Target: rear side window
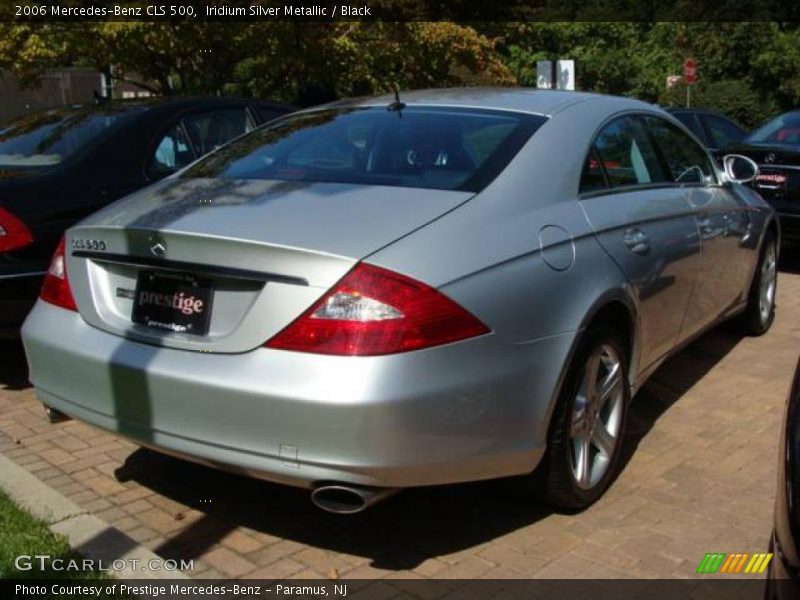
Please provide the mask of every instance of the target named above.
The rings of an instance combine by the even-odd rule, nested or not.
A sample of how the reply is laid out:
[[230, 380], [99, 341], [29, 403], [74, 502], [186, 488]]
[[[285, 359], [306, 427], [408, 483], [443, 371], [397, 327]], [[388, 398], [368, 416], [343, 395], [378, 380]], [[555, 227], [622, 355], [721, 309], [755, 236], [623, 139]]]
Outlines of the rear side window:
[[708, 115], [703, 117], [710, 133], [715, 148], [722, 149], [739, 142], [744, 137], [745, 132], [732, 123], [724, 119], [714, 116]]
[[323, 110], [289, 116], [248, 135], [201, 161], [186, 173], [185, 177], [205, 177], [336, 182], [453, 190], [480, 191], [501, 172], [546, 118], [535, 115], [488, 110], [433, 107], [407, 107], [397, 112], [381, 107]]
[[593, 146], [591, 151], [587, 157], [582, 174], [580, 187], [580, 191], [584, 193], [600, 190], [608, 187], [603, 166], [598, 156], [597, 149]]
[[253, 107], [261, 122], [262, 123], [267, 123], [283, 115], [288, 111], [284, 110], [281, 110], [262, 105], [257, 104], [253, 106]]
[[183, 122], [196, 150], [198, 156], [208, 153], [252, 129], [249, 124], [246, 111], [242, 108], [209, 111], [205, 113], [194, 114], [184, 117]]
[[696, 114], [692, 113], [675, 113], [673, 116], [689, 129], [700, 141], [705, 141], [706, 137], [701, 125]]
[[190, 164], [195, 158], [182, 124], [178, 123], [170, 129], [159, 142], [147, 168], [148, 176], [155, 178], [162, 177], [174, 172]]
[[661, 154], [671, 182], [682, 184], [703, 184], [710, 180], [715, 181], [715, 173], [707, 152], [688, 135], [677, 127], [663, 119], [657, 117], [647, 116], [645, 122]]
[[791, 112], [780, 115], [769, 121], [748, 136], [747, 141], [757, 143], [764, 143], [777, 142], [785, 144], [800, 144], [800, 112]]
[[0, 129], [0, 167], [43, 168], [57, 164], [87, 147], [141, 110], [135, 107], [129, 108], [108, 106], [100, 108], [59, 109], [22, 117]]
[[188, 165], [199, 157], [213, 150], [252, 129], [249, 118], [243, 107], [234, 109], [224, 109], [192, 114], [183, 117], [169, 129], [156, 145], [154, 152], [150, 158], [146, 169], [149, 177], [157, 179], [170, 174]]
[[627, 116], [614, 120], [602, 129], [594, 141], [593, 148], [585, 163], [580, 188], [580, 192], [588, 192], [602, 188], [607, 180], [609, 187], [628, 187], [664, 182], [665, 178], [656, 153], [638, 118]]

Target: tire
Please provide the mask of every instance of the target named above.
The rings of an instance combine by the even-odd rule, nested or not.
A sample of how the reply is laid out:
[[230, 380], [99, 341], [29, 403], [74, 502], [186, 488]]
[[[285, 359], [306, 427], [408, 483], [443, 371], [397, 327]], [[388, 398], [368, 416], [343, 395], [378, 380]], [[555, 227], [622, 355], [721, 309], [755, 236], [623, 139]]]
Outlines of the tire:
[[[592, 504], [604, 493], [616, 476], [623, 444], [630, 397], [628, 381], [628, 358], [619, 334], [608, 326], [591, 326], [581, 341], [569, 368], [555, 407], [548, 436], [548, 447], [540, 464], [530, 478], [529, 488], [538, 498], [557, 510], [573, 512], [583, 510]], [[598, 387], [606, 390], [608, 394], [597, 394]], [[610, 382], [613, 371], [614, 385], [605, 385]], [[606, 432], [603, 436], [600, 427]]]
[[768, 233], [763, 242], [757, 267], [750, 288], [747, 305], [739, 320], [740, 329], [747, 335], [756, 336], [762, 335], [770, 329], [775, 317], [775, 303], [777, 288], [777, 259], [778, 253], [776, 240], [774, 234]]

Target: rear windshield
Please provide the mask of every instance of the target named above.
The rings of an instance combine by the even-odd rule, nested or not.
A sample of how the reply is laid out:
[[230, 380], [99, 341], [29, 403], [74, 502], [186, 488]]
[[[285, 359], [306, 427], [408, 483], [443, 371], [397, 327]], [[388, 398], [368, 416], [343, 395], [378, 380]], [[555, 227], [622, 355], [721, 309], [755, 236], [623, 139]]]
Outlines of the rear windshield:
[[479, 191], [498, 175], [546, 118], [541, 116], [488, 110], [424, 107], [408, 107], [398, 111], [380, 107], [315, 111], [285, 118], [229, 144], [188, 169], [182, 177], [189, 178], [261, 179], [351, 183], [452, 190]]
[[747, 137], [745, 141], [759, 143], [768, 143], [773, 142], [787, 144], [800, 145], [800, 112], [794, 112], [781, 115], [767, 122]]
[[42, 168], [58, 164], [77, 152], [99, 136], [131, 115], [136, 109], [105, 107], [101, 109], [69, 110], [55, 110], [22, 117], [0, 129], [0, 167], [9, 168]]

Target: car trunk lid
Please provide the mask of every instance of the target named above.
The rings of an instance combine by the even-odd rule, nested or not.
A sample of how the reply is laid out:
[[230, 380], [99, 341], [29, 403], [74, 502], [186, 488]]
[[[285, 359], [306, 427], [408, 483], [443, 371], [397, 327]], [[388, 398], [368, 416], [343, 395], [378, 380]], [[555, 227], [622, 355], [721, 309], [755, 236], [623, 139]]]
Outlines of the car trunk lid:
[[[138, 193], [95, 214], [68, 232], [68, 274], [78, 308], [85, 321], [110, 333], [162, 346], [210, 352], [243, 352], [259, 346], [299, 316], [363, 258], [469, 200], [471, 193], [361, 185], [296, 182], [173, 179]], [[196, 315], [181, 316], [190, 302], [204, 309]], [[173, 311], [160, 305], [168, 295]], [[174, 323], [164, 318], [167, 312], [175, 317]]]

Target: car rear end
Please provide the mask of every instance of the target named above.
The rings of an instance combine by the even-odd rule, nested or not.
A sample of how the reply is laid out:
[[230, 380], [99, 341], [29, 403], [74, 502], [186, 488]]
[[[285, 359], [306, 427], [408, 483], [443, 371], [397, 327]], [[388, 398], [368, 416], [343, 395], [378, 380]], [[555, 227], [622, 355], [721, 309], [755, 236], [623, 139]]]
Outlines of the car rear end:
[[101, 142], [131, 118], [138, 109], [134, 106], [83, 106], [79, 105], [22, 116], [0, 129], [0, 336], [17, 337], [22, 322], [34, 303], [54, 247], [66, 228], [88, 213], [84, 196], [93, 192], [92, 182], [84, 178], [93, 176], [95, 165], [82, 169], [87, 155]]
[[[185, 177], [172, 178], [107, 208], [68, 232], [60, 251], [54, 256], [41, 298], [24, 325], [23, 338], [37, 395], [43, 404], [151, 447], [207, 464], [301, 487], [333, 482], [385, 487], [404, 487], [491, 478], [531, 471], [543, 450], [543, 425], [560, 370], [536, 356], [564, 357], [571, 340], [559, 335], [526, 345], [508, 343], [467, 307], [469, 298], [459, 296], [457, 286], [440, 289], [370, 262], [370, 255], [462, 206], [477, 190], [456, 188], [455, 154], [430, 153], [430, 173], [421, 168], [422, 150], [402, 152], [404, 173], [377, 181], [425, 181], [425, 186], [371, 184], [360, 181], [312, 182], [307, 173], [333, 168], [341, 178], [341, 163], [315, 149], [303, 155], [303, 166], [277, 167], [283, 180], [199, 177], [221, 163], [223, 173], [277, 163], [271, 158], [252, 161], [253, 138], [245, 138], [202, 161]], [[362, 136], [367, 122], [351, 111], [342, 111], [349, 136]], [[373, 112], [396, 128], [416, 118], [411, 110], [395, 116], [382, 107]], [[491, 135], [510, 133], [506, 123], [490, 121], [480, 143], [491, 148]], [[421, 133], [453, 116], [451, 111], [431, 114]], [[356, 156], [365, 148], [362, 139], [347, 140]], [[311, 115], [312, 122], [333, 123], [338, 117]], [[268, 128], [250, 134], [268, 140], [275, 134]], [[423, 141], [441, 143], [445, 136], [426, 135]], [[290, 138], [299, 144], [308, 137], [301, 131]], [[398, 165], [390, 155], [382, 165]], [[412, 262], [433, 257], [410, 256]]]
[[767, 148], [763, 149], [751, 149], [747, 153], [759, 166], [759, 172], [752, 186], [775, 208], [779, 215], [781, 227], [781, 238], [784, 243], [793, 244], [800, 244], [800, 150], [794, 151]]
[[757, 163], [760, 171], [753, 183], [754, 188], [776, 209], [780, 218], [782, 242], [790, 244], [800, 244], [800, 112], [795, 111], [782, 114], [768, 121], [750, 134], [733, 152], [746, 155]]
[[[531, 468], [536, 455], [532, 425], [529, 440], [515, 433], [514, 423], [528, 423], [534, 416], [518, 398], [535, 392], [526, 363], [531, 357], [494, 336], [482, 322], [441, 293], [397, 274], [350, 259], [259, 244], [204, 240], [165, 232], [158, 235], [172, 258], [159, 263], [129, 249], [151, 245], [149, 232], [120, 234], [79, 227], [68, 232], [67, 247], [102, 239], [108, 254], [69, 250], [55, 257], [40, 301], [24, 324], [23, 337], [37, 395], [43, 403], [66, 414], [119, 433], [141, 444], [210, 464], [304, 487], [326, 480], [391, 487], [462, 481], [519, 473]], [[358, 310], [374, 317], [373, 328], [360, 316], [351, 324], [357, 331], [337, 332], [337, 315]], [[409, 315], [421, 310], [425, 318], [401, 332], [393, 312]], [[249, 255], [258, 271], [232, 266], [225, 257]], [[367, 294], [371, 296], [366, 306], [356, 306]], [[180, 309], [168, 311], [163, 298]]]
[[49, 224], [41, 219], [39, 201], [47, 189], [46, 180], [18, 170], [8, 172], [0, 182], [0, 337], [16, 338], [19, 334], [19, 327], [35, 302], [54, 244], [51, 239], [55, 233], [56, 239], [60, 232], [53, 232]]
[[18, 246], [14, 246], [16, 236], [20, 242], [27, 236], [21, 233], [15, 234], [8, 224], [17, 218], [9, 216], [0, 208], [0, 338], [14, 338], [18, 336], [19, 325], [32, 307], [41, 284], [43, 274], [40, 264], [27, 261], [19, 258]]

